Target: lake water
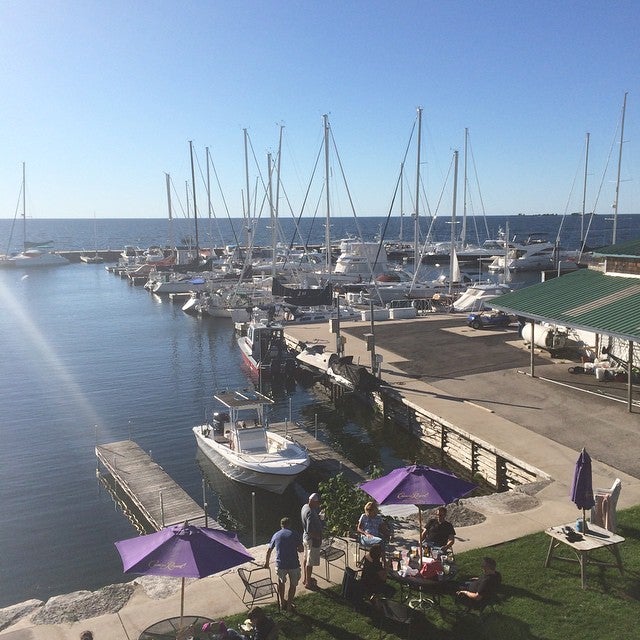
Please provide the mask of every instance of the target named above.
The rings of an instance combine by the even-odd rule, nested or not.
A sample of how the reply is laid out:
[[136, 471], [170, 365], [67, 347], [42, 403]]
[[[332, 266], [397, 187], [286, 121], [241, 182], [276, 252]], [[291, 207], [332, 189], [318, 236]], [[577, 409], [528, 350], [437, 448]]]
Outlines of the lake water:
[[[241, 364], [230, 322], [188, 317], [177, 305], [160, 300], [106, 272], [103, 265], [75, 264], [61, 268], [23, 273], [17, 270], [0, 271], [0, 376], [3, 402], [0, 423], [0, 556], [1, 560], [0, 607], [34, 597], [42, 598], [79, 589], [95, 589], [108, 583], [125, 580], [113, 542], [137, 533], [96, 479], [95, 444], [132, 437], [195, 499], [202, 502], [202, 475], [215, 490], [206, 494], [213, 513], [231, 528], [239, 528], [242, 541], [251, 544], [251, 492], [225, 480], [198, 454], [190, 428], [212, 412], [214, 391], [246, 387], [251, 382]], [[365, 409], [348, 402], [336, 409], [316, 390], [296, 384], [288, 388], [274, 389], [275, 405], [272, 419], [283, 420], [290, 414], [312, 431], [317, 416], [321, 437], [335, 445], [361, 467], [374, 463], [390, 469], [416, 457], [415, 445], [407, 435], [386, 433]], [[166, 220], [98, 220], [98, 234], [110, 240], [98, 243], [99, 248], [166, 243]], [[29, 221], [31, 239], [53, 239], [58, 249], [93, 248], [93, 220]], [[283, 514], [297, 515], [298, 503], [290, 493], [278, 498], [257, 493], [258, 543], [266, 542]], [[637, 233], [639, 216], [620, 216], [618, 239]], [[525, 221], [513, 216], [527, 231], [540, 230], [540, 223], [557, 224], [557, 217], [540, 217]], [[355, 229], [351, 220], [336, 221], [336, 238]], [[359, 221], [372, 237], [377, 233], [381, 218]], [[0, 239], [9, 240], [12, 222], [1, 220]], [[429, 462], [425, 449], [419, 450], [418, 459]], [[318, 224], [317, 242], [324, 233]], [[218, 493], [224, 506], [219, 514]]]

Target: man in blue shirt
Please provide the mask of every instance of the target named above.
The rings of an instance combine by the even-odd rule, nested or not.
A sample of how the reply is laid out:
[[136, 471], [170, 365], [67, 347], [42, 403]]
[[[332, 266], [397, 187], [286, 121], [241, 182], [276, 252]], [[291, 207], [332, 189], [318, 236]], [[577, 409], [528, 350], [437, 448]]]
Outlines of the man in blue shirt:
[[[301, 568], [298, 554], [304, 550], [300, 534], [291, 530], [289, 517], [283, 517], [281, 521], [281, 529], [272, 536], [265, 560], [265, 567], [268, 568], [272, 551], [276, 548], [276, 565], [278, 580], [278, 591], [281, 604], [284, 610], [295, 610], [293, 600], [301, 575]], [[289, 587], [287, 597], [285, 601], [285, 585], [288, 577]]]

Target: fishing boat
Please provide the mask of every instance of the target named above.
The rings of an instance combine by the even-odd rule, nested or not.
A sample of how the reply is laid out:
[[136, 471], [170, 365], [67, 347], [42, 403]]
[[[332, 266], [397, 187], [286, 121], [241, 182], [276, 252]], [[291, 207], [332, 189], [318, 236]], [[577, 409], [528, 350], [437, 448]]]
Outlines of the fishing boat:
[[241, 483], [261, 488], [280, 495], [297, 476], [309, 466], [311, 460], [303, 446], [268, 429], [268, 407], [274, 403], [267, 397], [255, 391], [238, 391], [227, 391], [213, 397], [225, 410], [214, 414], [211, 423], [192, 427], [199, 449], [226, 477]]
[[284, 328], [282, 324], [270, 321], [269, 319], [260, 318], [252, 320], [248, 323], [245, 334], [238, 337], [237, 341], [244, 359], [253, 373], [272, 375], [293, 373], [296, 365], [295, 355], [288, 349], [284, 335]]

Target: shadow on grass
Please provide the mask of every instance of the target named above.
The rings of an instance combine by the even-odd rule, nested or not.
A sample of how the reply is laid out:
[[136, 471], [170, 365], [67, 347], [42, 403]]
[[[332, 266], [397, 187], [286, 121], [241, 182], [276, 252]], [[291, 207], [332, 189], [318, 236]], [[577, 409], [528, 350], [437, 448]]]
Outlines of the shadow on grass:
[[436, 636], [440, 638], [454, 640], [465, 640], [471, 638], [475, 640], [511, 640], [515, 639], [522, 640], [542, 640], [542, 636], [535, 635], [528, 624], [521, 620], [508, 616], [497, 611], [485, 613], [480, 617], [476, 614], [462, 614], [451, 627], [447, 635]]
[[280, 622], [280, 628], [285, 637], [297, 637], [295, 632], [303, 625], [306, 625], [308, 629], [315, 628], [323, 631], [336, 640], [361, 640], [362, 635], [350, 631], [327, 620], [321, 620], [303, 613], [297, 612], [295, 618]]

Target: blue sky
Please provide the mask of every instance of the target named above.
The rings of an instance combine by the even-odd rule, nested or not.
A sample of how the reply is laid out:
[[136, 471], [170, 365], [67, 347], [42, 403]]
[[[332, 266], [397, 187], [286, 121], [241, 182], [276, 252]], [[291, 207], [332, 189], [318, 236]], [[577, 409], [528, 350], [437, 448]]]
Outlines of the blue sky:
[[[13, 218], [20, 190], [22, 161], [27, 167], [27, 215], [38, 218], [166, 217], [165, 171], [173, 177], [176, 215], [186, 206], [185, 181], [190, 181], [189, 139], [203, 171], [207, 145], [232, 217], [241, 215], [244, 187], [243, 128], [247, 128], [260, 171], [266, 172], [266, 153], [277, 153], [279, 126], [283, 123], [282, 184], [294, 211], [299, 211], [322, 140], [322, 114], [329, 114], [332, 132], [357, 215], [385, 215], [390, 209], [395, 185], [419, 106], [423, 108], [422, 180], [424, 186], [420, 209], [450, 215], [452, 177], [447, 178], [454, 148], [460, 150], [458, 212], [461, 208], [464, 128], [468, 126], [474, 163], [469, 158], [469, 214], [558, 213], [581, 210], [585, 133], [591, 134], [587, 210], [608, 214], [613, 200], [622, 99], [628, 91], [619, 213], [640, 213], [639, 91], [640, 49], [638, 42], [640, 4], [636, 1], [376, 1], [230, 1], [224, 2], [1, 0], [0, 5], [3, 98], [0, 102], [0, 217]], [[332, 215], [352, 215], [336, 156], [332, 153]], [[415, 136], [407, 155], [404, 213], [412, 211], [415, 192]], [[211, 193], [216, 215], [226, 215], [217, 186]], [[207, 210], [201, 178], [196, 178], [199, 212]], [[253, 189], [258, 170], [251, 159], [250, 180]], [[306, 212], [312, 216], [318, 194]], [[290, 210], [282, 198], [281, 211]]]

